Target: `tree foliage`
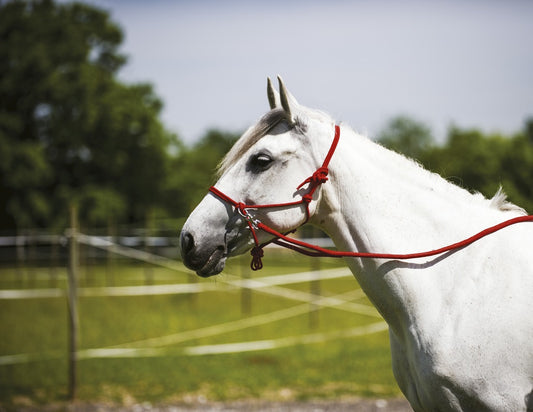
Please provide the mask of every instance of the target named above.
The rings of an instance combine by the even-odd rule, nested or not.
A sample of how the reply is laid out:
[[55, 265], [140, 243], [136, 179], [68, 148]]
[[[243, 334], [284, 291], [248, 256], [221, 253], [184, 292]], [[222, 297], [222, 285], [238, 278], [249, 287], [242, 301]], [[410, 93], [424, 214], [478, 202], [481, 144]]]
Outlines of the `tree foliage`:
[[457, 128], [451, 128], [445, 145], [441, 147], [434, 147], [422, 156], [421, 161], [434, 171], [462, 186], [482, 193], [486, 196], [491, 197], [501, 185], [511, 201], [523, 207], [527, 210], [533, 211], [533, 143], [527, 138], [526, 133], [519, 133], [513, 136], [505, 136], [497, 134], [484, 134], [477, 130], [461, 130]]
[[224, 155], [238, 138], [239, 134], [221, 132], [216, 130], [210, 130], [206, 134], [198, 143], [191, 148], [186, 148], [180, 152], [180, 154], [172, 160], [170, 169], [171, 173], [167, 176], [166, 205], [175, 213], [188, 214], [206, 194], [209, 187], [215, 183], [214, 178], [217, 166]]
[[[0, 3], [0, 197], [3, 207], [0, 211], [0, 229], [25, 228], [39, 226], [66, 226], [68, 205], [76, 201], [85, 225], [105, 225], [110, 221], [143, 223], [148, 215], [179, 217], [188, 215], [214, 182], [215, 167], [237, 138], [237, 134], [211, 130], [194, 146], [188, 148], [173, 134], [167, 131], [159, 119], [162, 103], [149, 84], [126, 85], [118, 81], [116, 76], [127, 59], [118, 51], [124, 37], [121, 29], [100, 9], [79, 3], [55, 3], [51, 0], [15, 0]], [[528, 119], [523, 132], [513, 136], [487, 135], [475, 130], [450, 129], [445, 145], [436, 145], [428, 126], [404, 115], [391, 120], [380, 134], [380, 143], [414, 158], [456, 183], [491, 196], [501, 184], [514, 202], [533, 212], [533, 119]]]
[[511, 201], [533, 212], [533, 141], [531, 137], [533, 128], [533, 119], [527, 121], [523, 132], [510, 136], [498, 134], [485, 134], [478, 130], [463, 130], [451, 126], [445, 143], [439, 146], [433, 142], [428, 128], [416, 121], [403, 118], [397, 118], [390, 122], [381, 134], [380, 142], [386, 146], [417, 159], [429, 169], [438, 173], [454, 183], [474, 191], [482, 192], [487, 197], [491, 197], [501, 185]]
[[412, 158], [418, 158], [430, 148], [433, 144], [433, 138], [430, 128], [424, 124], [407, 116], [398, 116], [391, 119], [380, 133], [378, 137], [379, 142], [390, 149], [400, 152]]
[[0, 195], [7, 201], [1, 225], [24, 227], [37, 225], [64, 224], [68, 202], [76, 201], [86, 213], [82, 218], [93, 224], [102, 223], [100, 216], [108, 212], [123, 220], [142, 219], [149, 209], [161, 201], [168, 164], [167, 148], [178, 139], [166, 131], [158, 119], [162, 105], [149, 84], [123, 85], [115, 77], [127, 59], [117, 51], [123, 39], [123, 33], [104, 11], [79, 3], [56, 4], [50, 0], [30, 1], [13, 1], [0, 5]]

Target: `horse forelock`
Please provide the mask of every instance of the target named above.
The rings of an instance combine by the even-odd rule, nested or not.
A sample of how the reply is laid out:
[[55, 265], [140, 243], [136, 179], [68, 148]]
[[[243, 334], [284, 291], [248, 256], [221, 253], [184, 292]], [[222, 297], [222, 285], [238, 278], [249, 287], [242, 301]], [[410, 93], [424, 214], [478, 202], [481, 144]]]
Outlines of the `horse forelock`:
[[[275, 127], [282, 122], [287, 120], [289, 125], [290, 122], [285, 111], [280, 108], [276, 108], [267, 113], [253, 126], [248, 129], [234, 145], [222, 160], [217, 169], [217, 173], [218, 177], [225, 173], [232, 164], [233, 164], [249, 150], [254, 145], [262, 138], [268, 134]], [[305, 126], [298, 120], [291, 127], [295, 128], [298, 132], [302, 132], [305, 130]]]

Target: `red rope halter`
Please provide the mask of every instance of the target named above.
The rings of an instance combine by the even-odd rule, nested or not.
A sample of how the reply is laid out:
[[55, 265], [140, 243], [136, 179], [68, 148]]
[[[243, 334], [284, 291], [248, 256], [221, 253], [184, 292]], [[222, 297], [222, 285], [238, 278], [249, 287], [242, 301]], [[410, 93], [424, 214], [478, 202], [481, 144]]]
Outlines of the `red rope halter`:
[[[296, 189], [301, 189], [304, 185], [309, 184], [307, 193], [303, 195], [301, 200], [291, 202], [274, 204], [252, 205], [237, 202], [213, 186], [208, 190], [222, 200], [233, 205], [237, 212], [245, 219], [253, 237], [255, 245], [251, 251], [252, 259], [251, 270], [259, 270], [263, 267], [262, 260], [264, 253], [263, 248], [269, 244], [274, 243], [308, 256], [319, 257], [333, 257], [337, 258], [344, 257], [373, 258], [395, 259], [402, 260], [433, 256], [464, 247], [486, 236], [513, 224], [529, 221], [533, 221], [533, 215], [516, 217], [486, 229], [462, 241], [434, 250], [423, 252], [407, 254], [397, 254], [336, 251], [327, 249], [288, 237], [288, 233], [282, 234], [264, 224], [248, 213], [247, 209], [275, 208], [305, 205], [306, 209], [306, 218], [302, 225], [306, 223], [310, 217], [309, 204], [312, 200], [313, 195], [317, 188], [328, 180], [328, 166], [337, 146], [340, 136], [340, 127], [336, 124], [334, 139], [323, 163], [313, 174], [302, 182]], [[261, 230], [275, 237], [266, 243], [260, 244], [256, 232], [257, 230]]]

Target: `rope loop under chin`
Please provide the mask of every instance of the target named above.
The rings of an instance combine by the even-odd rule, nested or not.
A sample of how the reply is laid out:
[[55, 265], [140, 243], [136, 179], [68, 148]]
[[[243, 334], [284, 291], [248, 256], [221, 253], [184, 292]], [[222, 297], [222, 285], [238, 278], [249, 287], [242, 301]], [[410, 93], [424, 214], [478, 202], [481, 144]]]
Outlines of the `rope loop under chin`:
[[253, 271], [256, 271], [262, 269], [263, 265], [262, 260], [264, 253], [263, 248], [260, 246], [254, 246], [251, 251], [252, 259], [251, 264], [250, 266]]

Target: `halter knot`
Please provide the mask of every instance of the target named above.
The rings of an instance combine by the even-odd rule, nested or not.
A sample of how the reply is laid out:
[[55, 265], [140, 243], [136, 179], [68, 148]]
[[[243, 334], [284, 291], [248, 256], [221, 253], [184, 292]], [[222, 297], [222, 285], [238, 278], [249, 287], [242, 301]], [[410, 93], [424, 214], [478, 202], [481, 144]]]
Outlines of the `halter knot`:
[[260, 270], [263, 267], [262, 258], [264, 256], [264, 252], [261, 246], [254, 246], [251, 251], [252, 259], [250, 267], [254, 271]]
[[243, 203], [240, 202], [235, 204], [235, 207], [241, 215], [241, 216], [246, 217], [248, 216], [246, 209], [247, 205]]
[[318, 168], [315, 172], [297, 187], [297, 189], [299, 189], [303, 186], [308, 183], [310, 183], [310, 188], [315, 188], [319, 185], [325, 183], [328, 179], [327, 175], [329, 171], [327, 167], [321, 166], [323, 167]]

